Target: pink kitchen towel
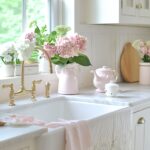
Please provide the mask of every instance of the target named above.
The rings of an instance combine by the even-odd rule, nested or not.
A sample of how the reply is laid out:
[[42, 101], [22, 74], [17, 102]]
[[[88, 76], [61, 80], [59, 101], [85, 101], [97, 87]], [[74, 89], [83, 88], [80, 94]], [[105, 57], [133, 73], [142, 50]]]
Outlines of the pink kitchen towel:
[[66, 135], [65, 134], [66, 140], [66, 150], [90, 150], [91, 148], [91, 138], [90, 131], [88, 126], [87, 121], [81, 120], [83, 121], [69, 120], [70, 121], [66, 120], [62, 120], [62, 119], [58, 122], [51, 122], [46, 125], [49, 128], [54, 128], [64, 126], [66, 131], [65, 133]]
[[91, 138], [89, 129], [87, 125], [87, 122], [85, 121], [79, 121], [75, 122], [71, 122], [65, 125], [66, 131], [66, 150], [90, 150], [91, 146]]
[[13, 115], [10, 116], [5, 118], [3, 121], [17, 123], [21, 123], [29, 125], [37, 125], [49, 128], [65, 127], [66, 146], [65, 150], [91, 150], [91, 137], [90, 132], [87, 121], [85, 120], [80, 121], [76, 120], [65, 120], [61, 119], [57, 122], [50, 122], [48, 123], [42, 120], [40, 120], [36, 119], [31, 116]]

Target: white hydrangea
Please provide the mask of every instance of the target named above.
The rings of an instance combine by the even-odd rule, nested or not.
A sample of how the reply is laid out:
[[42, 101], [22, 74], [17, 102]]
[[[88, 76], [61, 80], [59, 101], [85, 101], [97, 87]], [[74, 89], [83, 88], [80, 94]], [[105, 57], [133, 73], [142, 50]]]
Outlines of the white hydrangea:
[[16, 43], [15, 48], [17, 50], [18, 54], [18, 58], [22, 61], [26, 60], [31, 56], [32, 52], [34, 49], [35, 45], [35, 41], [31, 41], [27, 39], [21, 41], [19, 41]]
[[7, 53], [13, 53], [15, 50], [14, 43], [12, 42], [8, 42], [6, 43], [5, 43], [1, 45], [0, 46], [0, 56], [3, 56]]
[[0, 57], [3, 63], [5, 64], [9, 64], [12, 63], [10, 64], [14, 63], [15, 58], [17, 58], [17, 52], [15, 50], [14, 43], [12, 42], [8, 42], [6, 43], [5, 43], [1, 45], [0, 46]]
[[11, 62], [13, 58], [13, 57], [8, 54], [9, 55], [5, 55], [4, 57], [4, 61], [7, 63]]

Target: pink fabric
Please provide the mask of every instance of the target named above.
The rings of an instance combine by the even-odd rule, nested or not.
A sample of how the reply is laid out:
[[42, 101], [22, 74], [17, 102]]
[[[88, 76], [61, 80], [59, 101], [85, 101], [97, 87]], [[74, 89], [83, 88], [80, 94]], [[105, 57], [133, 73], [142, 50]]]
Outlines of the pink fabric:
[[70, 121], [64, 120], [60, 120], [60, 122], [52, 122], [45, 125], [49, 128], [55, 128], [59, 127], [64, 126], [66, 130], [66, 148], [64, 149], [69, 150], [90, 150], [91, 144], [91, 138], [89, 129], [86, 121], [80, 121], [68, 120]]
[[90, 134], [86, 121], [80, 121], [76, 122], [70, 122], [69, 124], [65, 125], [66, 129], [66, 150], [90, 150], [91, 143]]
[[91, 138], [89, 129], [87, 123], [87, 121], [67, 120], [61, 120], [57, 122], [52, 122], [48, 123], [44, 121], [36, 119], [30, 116], [12, 115], [8, 117], [7, 117], [0, 121], [2, 121], [10, 123], [17, 123], [31, 125], [37, 125], [49, 128], [65, 127], [66, 133], [66, 150], [90, 150], [91, 146]]
[[11, 115], [0, 120], [9, 124], [15, 124], [13, 125], [17, 124], [32, 125], [45, 126], [46, 122], [38, 119], [33, 118], [35, 117], [30, 116], [16, 115], [12, 114], [14, 115]]

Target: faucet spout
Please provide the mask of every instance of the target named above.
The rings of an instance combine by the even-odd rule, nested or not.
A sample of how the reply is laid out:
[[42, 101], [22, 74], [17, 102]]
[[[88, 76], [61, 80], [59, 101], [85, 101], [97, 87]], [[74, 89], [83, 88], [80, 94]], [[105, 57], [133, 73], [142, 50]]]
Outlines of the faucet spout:
[[38, 50], [45, 54], [47, 59], [49, 63], [49, 73], [53, 73], [53, 69], [51, 61], [49, 58], [49, 56], [47, 52], [48, 51], [46, 51], [42, 48], [38, 46], [36, 47], [37, 49]]

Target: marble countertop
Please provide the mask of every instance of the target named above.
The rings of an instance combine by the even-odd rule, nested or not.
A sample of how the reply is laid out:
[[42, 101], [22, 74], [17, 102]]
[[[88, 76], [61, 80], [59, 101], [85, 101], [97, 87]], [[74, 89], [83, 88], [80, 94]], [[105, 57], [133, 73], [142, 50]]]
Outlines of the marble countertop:
[[[54, 97], [64, 96], [70, 98], [79, 98], [79, 100], [92, 102], [99, 103], [107, 104], [112, 105], [117, 105], [128, 106], [133, 107], [143, 103], [150, 102], [150, 86], [139, 85], [138, 83], [133, 84], [121, 83], [119, 84], [120, 90], [116, 97], [109, 97], [104, 94], [106, 93], [100, 93], [96, 92], [94, 87], [80, 90], [79, 94], [75, 95], [62, 95], [55, 93], [57, 94], [52, 94], [50, 98], [51, 99]], [[8, 126], [3, 126], [5, 127], [0, 127], [0, 144], [4, 143], [10, 140], [18, 139], [24, 136], [29, 137], [32, 135], [32, 137], [37, 136], [39, 136], [44, 133], [47, 132], [47, 129], [42, 127], [34, 126], [14, 126], [16, 127]], [[1, 112], [7, 107], [10, 107], [6, 104], [0, 104], [0, 112]], [[18, 105], [14, 106], [17, 107], [19, 107], [19, 105], [23, 105], [23, 102], [21, 101], [17, 101]], [[45, 100], [44, 97], [41, 101]], [[32, 103], [31, 100], [28, 102]], [[2, 113], [0, 115], [1, 117]]]
[[73, 97], [84, 98], [89, 101], [93, 101], [98, 103], [102, 103], [112, 105], [118, 105], [129, 106], [133, 107], [146, 102], [150, 102], [150, 85], [141, 85], [137, 83], [118, 83], [119, 85], [119, 91], [117, 95], [113, 97], [106, 96], [105, 93], [102, 93], [96, 92], [95, 88], [85, 89], [82, 90], [78, 93], [80, 94], [74, 95], [73, 96], [71, 95], [66, 97]]
[[11, 126], [7, 125], [9, 126], [5, 125], [7, 126], [0, 127], [0, 146], [7, 144], [8, 141], [9, 143], [9, 141], [13, 142], [19, 139], [24, 138], [22, 139], [29, 138], [27, 139], [32, 138], [33, 138], [41, 135], [46, 132], [47, 132], [47, 129], [42, 127], [30, 125], [31, 126], [27, 125], [21, 126], [22, 125], [15, 126]]

